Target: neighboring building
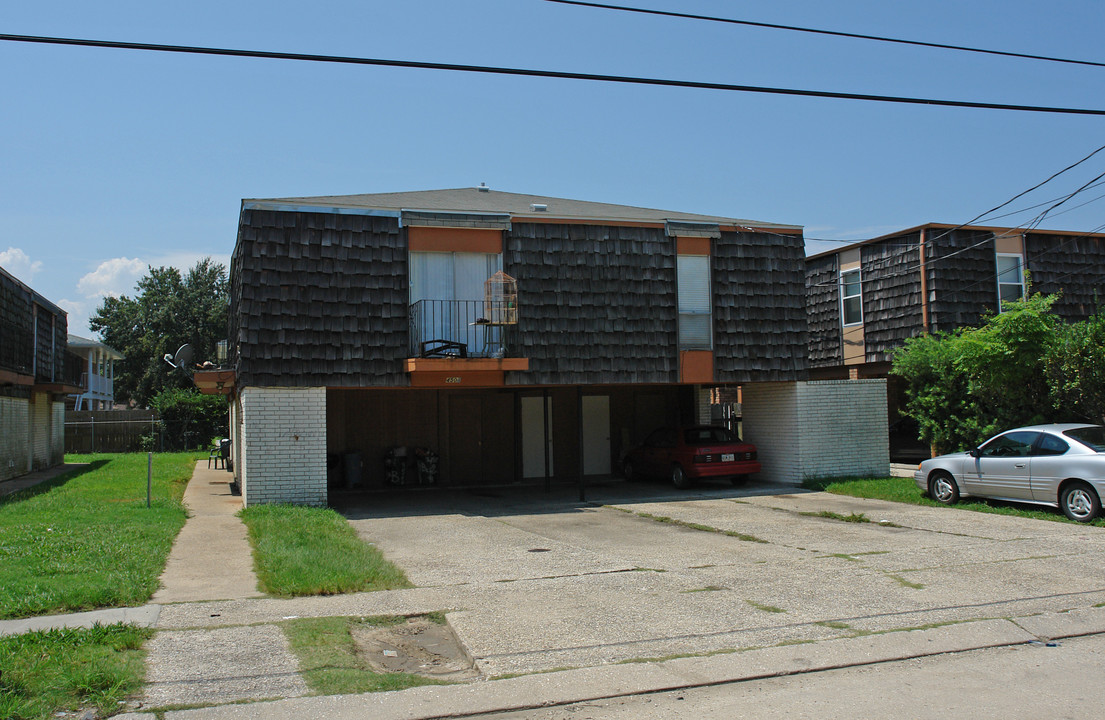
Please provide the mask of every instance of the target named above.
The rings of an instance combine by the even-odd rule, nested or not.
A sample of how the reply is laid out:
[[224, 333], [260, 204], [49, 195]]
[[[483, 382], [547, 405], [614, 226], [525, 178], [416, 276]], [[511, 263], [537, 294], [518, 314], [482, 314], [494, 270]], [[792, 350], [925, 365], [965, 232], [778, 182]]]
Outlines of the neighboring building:
[[[768, 457], [786, 458], [785, 468], [766, 463], [765, 474], [788, 480], [827, 473], [822, 458], [796, 452], [804, 440], [794, 433], [817, 425], [820, 410], [799, 424], [818, 388], [805, 388], [807, 375], [802, 231], [796, 226], [491, 191], [484, 187], [455, 190], [243, 201], [232, 269], [228, 367], [195, 374], [200, 389], [230, 394], [234, 468], [247, 504], [286, 502], [325, 504], [329, 486], [382, 487], [406, 466], [408, 484], [431, 480], [445, 486], [572, 481], [617, 473], [623, 453], [658, 425], [709, 421], [711, 388], [743, 386], [745, 435]], [[397, 447], [418, 455], [437, 469], [418, 478]], [[884, 390], [875, 394], [876, 433], [885, 426]], [[840, 473], [855, 472], [854, 460], [833, 458]]]
[[[893, 350], [907, 339], [921, 334], [980, 325], [986, 315], [1002, 311], [1002, 303], [1024, 296], [1030, 280], [1032, 292], [1062, 293], [1052, 309], [1066, 321], [1079, 321], [1091, 316], [1105, 297], [1105, 234], [1020, 229], [1014, 228], [929, 224], [811, 256], [806, 261], [810, 377], [815, 379], [888, 378]], [[901, 382], [891, 375], [889, 386], [889, 420], [899, 420], [898, 408], [903, 400]]]
[[64, 463], [64, 398], [66, 394], [80, 392], [80, 358], [67, 352], [67, 314], [0, 267], [0, 481]]
[[82, 370], [81, 383], [86, 391], [69, 396], [68, 406], [75, 411], [100, 410], [111, 410], [114, 404], [114, 361], [123, 359], [123, 355], [116, 350], [100, 342], [75, 335], [68, 334], [68, 346], [71, 351], [82, 359]]

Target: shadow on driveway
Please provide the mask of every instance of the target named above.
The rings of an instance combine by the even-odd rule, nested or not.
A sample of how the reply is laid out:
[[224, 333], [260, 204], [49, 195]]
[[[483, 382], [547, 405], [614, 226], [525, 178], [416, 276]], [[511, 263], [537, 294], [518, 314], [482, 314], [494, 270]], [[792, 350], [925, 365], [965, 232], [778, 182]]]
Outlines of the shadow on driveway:
[[605, 505], [659, 502], [672, 502], [812, 493], [796, 484], [751, 481], [745, 485], [734, 486], [728, 482], [702, 482], [689, 489], [677, 489], [662, 481], [627, 482], [617, 477], [588, 482], [585, 491], [585, 499], [581, 501], [579, 486], [574, 484], [557, 484], [548, 489], [540, 485], [519, 485], [456, 489], [439, 487], [399, 488], [369, 492], [359, 491], [330, 491], [330, 506], [350, 519], [451, 515], [492, 517], [576, 512]]

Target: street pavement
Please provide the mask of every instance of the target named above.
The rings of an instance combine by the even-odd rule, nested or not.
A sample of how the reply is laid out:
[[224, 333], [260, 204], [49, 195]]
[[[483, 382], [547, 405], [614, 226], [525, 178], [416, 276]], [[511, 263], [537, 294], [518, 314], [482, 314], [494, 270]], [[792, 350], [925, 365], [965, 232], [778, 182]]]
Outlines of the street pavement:
[[[883, 663], [1105, 633], [1104, 528], [857, 499], [769, 484], [707, 485], [681, 492], [662, 485], [616, 483], [590, 487], [583, 503], [574, 488], [415, 492], [337, 498], [339, 505], [359, 534], [405, 570], [417, 588], [297, 599], [258, 598], [253, 573], [238, 568], [236, 591], [214, 584], [203, 601], [175, 569], [188, 563], [170, 561], [162, 584], [181, 593], [182, 601], [154, 605], [157, 634], [149, 645], [149, 685], [134, 718], [162, 708], [203, 705], [194, 709], [165, 711], [166, 720], [239, 717], [430, 718], [536, 708]], [[442, 611], [482, 675], [475, 683], [361, 695], [313, 697], [304, 686], [279, 626], [295, 617], [412, 615]], [[238, 523], [207, 523], [204, 533], [181, 534], [173, 556], [201, 553], [213, 570], [249, 553]], [[220, 481], [198, 468], [193, 485], [221, 494]], [[230, 503], [211, 502], [188, 523], [209, 512], [232, 516]]]

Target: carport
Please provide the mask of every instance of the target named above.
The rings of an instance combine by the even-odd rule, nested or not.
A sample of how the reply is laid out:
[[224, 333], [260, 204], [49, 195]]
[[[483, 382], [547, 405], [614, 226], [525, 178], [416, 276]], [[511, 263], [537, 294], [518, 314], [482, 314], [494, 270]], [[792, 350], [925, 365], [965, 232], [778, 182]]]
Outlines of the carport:
[[[429, 388], [379, 389], [326, 389], [326, 424], [327, 480], [331, 491], [379, 491], [400, 485], [387, 479], [387, 458], [406, 464], [403, 486], [470, 487], [522, 484], [575, 484], [583, 478], [605, 478], [619, 472], [620, 460], [626, 451], [659, 425], [694, 422], [696, 415], [694, 386], [676, 385], [614, 386], [610, 385], [461, 389]], [[420, 473], [417, 460], [428, 452], [437, 457], [437, 474]]]

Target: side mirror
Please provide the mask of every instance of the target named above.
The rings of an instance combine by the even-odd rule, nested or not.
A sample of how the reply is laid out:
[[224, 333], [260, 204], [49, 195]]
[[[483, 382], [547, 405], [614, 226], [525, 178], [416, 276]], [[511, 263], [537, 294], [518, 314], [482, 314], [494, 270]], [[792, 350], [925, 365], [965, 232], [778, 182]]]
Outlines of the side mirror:
[[980, 457], [980, 450], [977, 448], [973, 448], [968, 453], [971, 457], [978, 458]]

